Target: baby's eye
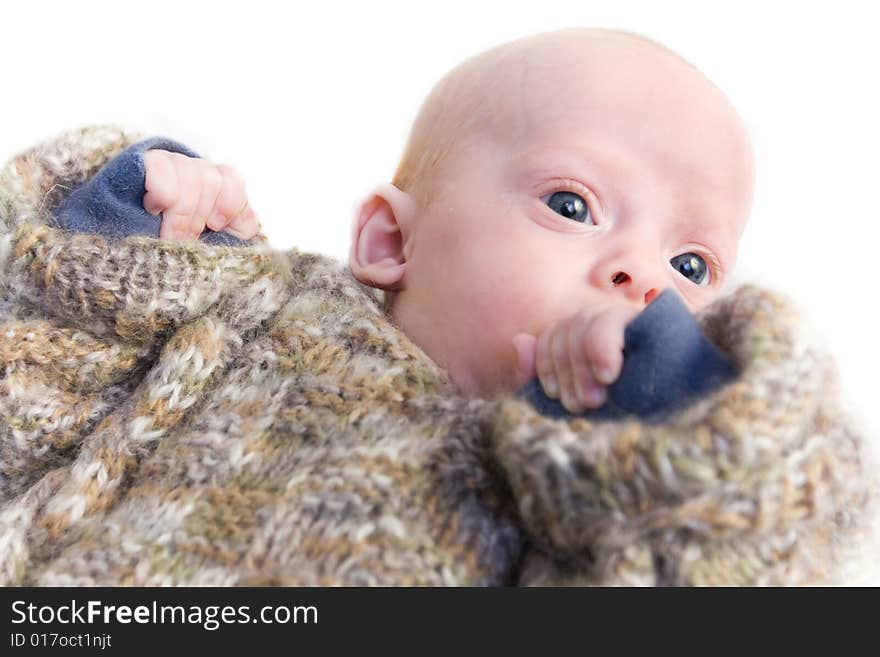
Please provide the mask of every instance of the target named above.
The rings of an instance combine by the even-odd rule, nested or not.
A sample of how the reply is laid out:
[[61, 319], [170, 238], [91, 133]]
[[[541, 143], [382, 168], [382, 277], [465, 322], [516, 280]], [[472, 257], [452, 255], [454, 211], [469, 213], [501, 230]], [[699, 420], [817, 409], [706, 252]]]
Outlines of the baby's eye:
[[545, 203], [553, 210], [564, 217], [579, 222], [589, 224], [594, 224], [588, 203], [579, 195], [575, 193], [566, 191], [561, 191], [553, 194], [546, 198]]
[[709, 269], [705, 260], [702, 256], [692, 252], [688, 252], [677, 256], [670, 260], [670, 264], [680, 273], [686, 278], [698, 285], [703, 286], [708, 285], [710, 276]]

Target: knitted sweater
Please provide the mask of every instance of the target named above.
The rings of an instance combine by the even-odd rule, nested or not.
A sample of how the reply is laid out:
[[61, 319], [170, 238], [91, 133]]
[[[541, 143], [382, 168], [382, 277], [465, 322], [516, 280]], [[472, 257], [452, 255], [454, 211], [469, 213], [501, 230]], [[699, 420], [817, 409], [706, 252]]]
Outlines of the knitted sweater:
[[109, 239], [52, 229], [48, 218], [64, 197], [139, 137], [110, 127], [70, 132], [16, 157], [0, 173], [0, 362], [0, 582], [18, 585], [214, 585], [784, 584], [849, 582], [863, 560], [877, 559], [869, 536], [875, 488], [862, 437], [838, 408], [833, 365], [783, 298], [748, 286], [709, 307], [700, 317], [703, 330], [737, 365], [738, 380], [660, 423], [542, 417], [530, 404], [509, 395], [490, 400], [463, 396], [435, 363], [388, 320], [377, 292], [358, 283], [347, 269], [329, 258], [297, 251], [278, 253], [261, 244], [239, 247], [171, 243], [143, 237]]

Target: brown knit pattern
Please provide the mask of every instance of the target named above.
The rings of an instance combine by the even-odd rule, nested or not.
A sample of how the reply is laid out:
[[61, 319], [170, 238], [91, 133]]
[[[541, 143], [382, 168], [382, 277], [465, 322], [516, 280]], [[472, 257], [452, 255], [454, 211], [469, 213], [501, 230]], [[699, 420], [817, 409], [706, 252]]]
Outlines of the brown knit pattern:
[[48, 217], [61, 199], [139, 136], [113, 126], [75, 130], [17, 156], [0, 173], [0, 365], [0, 582], [15, 585], [209, 585], [788, 584], [845, 582], [857, 563], [878, 558], [870, 538], [873, 485], [862, 438], [838, 408], [832, 363], [805, 331], [789, 303], [750, 286], [712, 306], [702, 319], [708, 333], [742, 368], [740, 380], [661, 425], [546, 419], [513, 397], [485, 400], [462, 397], [441, 369], [391, 323], [382, 310], [379, 293], [358, 283], [346, 268], [326, 257], [299, 252], [275, 253], [265, 245], [233, 248], [134, 238], [114, 241], [56, 230]]

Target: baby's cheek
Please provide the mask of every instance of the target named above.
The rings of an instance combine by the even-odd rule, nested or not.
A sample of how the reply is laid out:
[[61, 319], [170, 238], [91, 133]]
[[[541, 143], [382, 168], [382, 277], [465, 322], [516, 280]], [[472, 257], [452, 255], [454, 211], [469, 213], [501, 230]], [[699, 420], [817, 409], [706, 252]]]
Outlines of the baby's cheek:
[[487, 329], [494, 333], [498, 333], [513, 329], [519, 322], [523, 316], [530, 314], [529, 309], [531, 296], [523, 287], [521, 281], [492, 277], [488, 276], [473, 282], [470, 293], [471, 299], [469, 311], [480, 318], [480, 323]]
[[479, 289], [477, 298], [471, 307], [475, 317], [475, 325], [484, 332], [483, 338], [492, 356], [495, 366], [505, 371], [515, 372], [517, 359], [512, 340], [515, 335], [522, 333], [537, 334], [537, 328], [546, 324], [548, 316], [553, 314], [552, 308], [548, 306], [546, 292], [529, 285], [528, 281], [518, 280], [505, 280]]

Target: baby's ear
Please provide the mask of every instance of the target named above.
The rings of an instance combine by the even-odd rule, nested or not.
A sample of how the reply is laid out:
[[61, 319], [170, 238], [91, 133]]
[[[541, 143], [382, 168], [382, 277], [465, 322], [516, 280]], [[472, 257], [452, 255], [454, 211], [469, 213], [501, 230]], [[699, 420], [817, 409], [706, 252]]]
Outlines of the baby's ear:
[[404, 247], [415, 212], [415, 203], [411, 195], [387, 183], [379, 186], [358, 206], [353, 223], [349, 262], [349, 266], [356, 278], [361, 282], [372, 287], [390, 290], [400, 290], [405, 268]]

